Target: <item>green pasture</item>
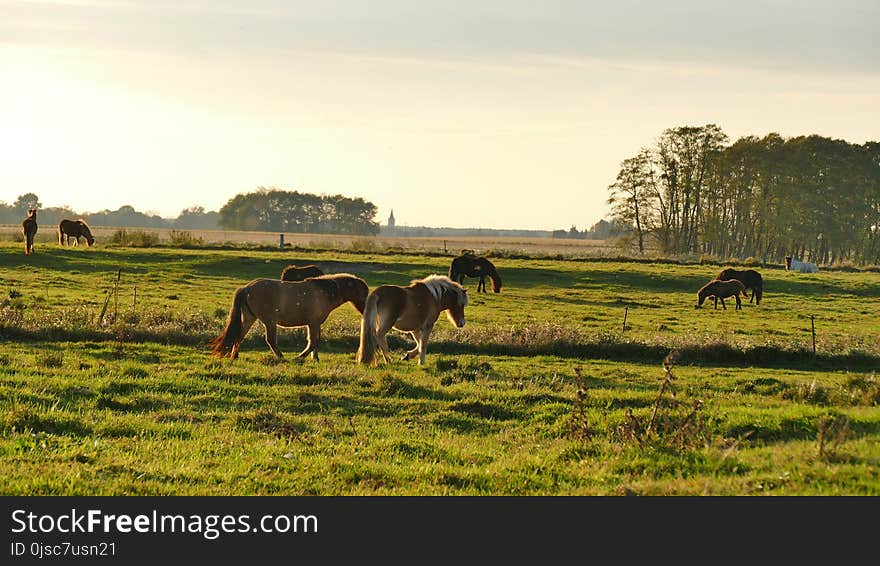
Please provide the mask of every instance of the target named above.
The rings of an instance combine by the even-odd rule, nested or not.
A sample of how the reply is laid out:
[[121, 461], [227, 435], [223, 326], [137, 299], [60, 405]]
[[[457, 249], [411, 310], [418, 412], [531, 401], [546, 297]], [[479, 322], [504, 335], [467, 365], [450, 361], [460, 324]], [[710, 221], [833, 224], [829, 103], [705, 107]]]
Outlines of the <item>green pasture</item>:
[[[452, 257], [375, 253], [188, 249], [62, 248], [46, 243], [26, 257], [20, 244], [2, 243], [0, 253], [0, 493], [5, 494], [837, 494], [880, 495], [880, 381], [880, 273], [823, 272], [799, 275], [765, 267], [763, 304], [695, 309], [696, 290], [721, 269], [711, 265], [492, 258], [504, 280], [501, 294], [476, 294], [476, 280], [467, 279], [471, 297], [465, 329], [457, 330], [441, 318], [429, 343], [426, 367], [408, 361], [367, 369], [354, 364], [359, 317], [349, 304], [332, 313], [326, 324], [320, 362], [293, 360], [305, 341], [302, 330], [282, 330], [280, 344], [288, 359], [276, 363], [255, 327], [236, 362], [211, 358], [204, 344], [223, 328], [235, 288], [256, 277], [276, 277], [287, 263], [317, 263], [330, 272], [350, 272], [364, 278], [371, 287], [445, 272]], [[388, 341], [398, 354], [412, 345], [400, 334]], [[811, 315], [815, 320], [817, 355], [812, 356]], [[668, 374], [662, 360], [675, 351]]]

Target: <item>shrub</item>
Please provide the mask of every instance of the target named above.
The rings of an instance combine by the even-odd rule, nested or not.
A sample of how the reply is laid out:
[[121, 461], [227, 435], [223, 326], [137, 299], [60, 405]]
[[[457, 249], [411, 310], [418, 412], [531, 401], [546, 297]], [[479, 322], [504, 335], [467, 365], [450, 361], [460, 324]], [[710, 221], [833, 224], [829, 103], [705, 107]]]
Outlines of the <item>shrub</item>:
[[201, 237], [195, 237], [190, 231], [176, 230], [171, 230], [170, 235], [170, 241], [173, 246], [180, 247], [192, 247], [204, 245], [204, 239]]
[[123, 228], [115, 231], [110, 238], [110, 243], [116, 245], [134, 247], [156, 247], [159, 243], [159, 235], [153, 232], [147, 232], [143, 230], [132, 230], [130, 232]]

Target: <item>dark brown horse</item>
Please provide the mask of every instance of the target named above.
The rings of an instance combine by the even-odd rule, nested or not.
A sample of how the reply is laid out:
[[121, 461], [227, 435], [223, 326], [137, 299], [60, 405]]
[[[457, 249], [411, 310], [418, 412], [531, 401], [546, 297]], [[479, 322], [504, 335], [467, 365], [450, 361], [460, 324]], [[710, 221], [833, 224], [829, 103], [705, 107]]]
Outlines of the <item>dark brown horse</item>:
[[390, 363], [386, 334], [393, 328], [410, 333], [417, 345], [403, 355], [403, 360], [418, 356], [418, 365], [424, 365], [429, 336], [441, 312], [446, 311], [449, 319], [459, 329], [465, 325], [464, 309], [468, 302], [467, 292], [461, 285], [445, 276], [433, 275], [412, 282], [409, 286], [383, 285], [373, 290], [367, 299], [361, 326], [360, 344], [357, 354], [357, 363], [377, 365], [377, 348], [381, 350], [385, 362]]
[[265, 326], [265, 340], [271, 350], [279, 359], [284, 358], [276, 343], [277, 327], [307, 327], [307, 346], [297, 357], [302, 358], [309, 354], [317, 361], [321, 325], [332, 311], [346, 302], [350, 302], [362, 314], [369, 291], [367, 284], [361, 279], [351, 274], [331, 274], [312, 278], [299, 282], [282, 281], [273, 279], [256, 279], [236, 290], [227, 324], [222, 333], [210, 343], [215, 356], [237, 358], [242, 341], [253, 324], [259, 319]]
[[[715, 279], [709, 282], [698, 290], [698, 301], [697, 308], [701, 307], [707, 297], [711, 296], [721, 300], [722, 306], [726, 311], [726, 306], [724, 302], [724, 298], [735, 297], [736, 303], [736, 309], [741, 310], [741, 305], [740, 292], [745, 296], [745, 287], [742, 282], [733, 279], [723, 281]], [[717, 302], [715, 307], [717, 310]]]
[[501, 279], [494, 265], [486, 258], [476, 256], [468, 252], [466, 252], [461, 255], [453, 259], [448, 272], [448, 278], [462, 285], [466, 276], [475, 277], [479, 277], [477, 292], [486, 292], [485, 278], [488, 277], [492, 280], [493, 290], [496, 294], [501, 291], [502, 283]]
[[752, 291], [749, 303], [754, 299], [756, 305], [760, 305], [763, 293], [763, 279], [760, 273], [754, 269], [740, 270], [732, 268], [725, 268], [716, 277], [717, 280], [727, 280], [734, 279], [743, 283], [746, 289]]
[[293, 265], [289, 265], [281, 271], [281, 281], [301, 281], [307, 278], [320, 276], [324, 274], [317, 266], [313, 265], [299, 266]]
[[[94, 244], [95, 240], [87, 224], [82, 220], [75, 220], [63, 219], [59, 222], [58, 229], [58, 235], [59, 245], [78, 245], [81, 237], [85, 238], [87, 245], [90, 246]], [[71, 238], [73, 238], [73, 244], [71, 244]]]
[[38, 229], [37, 220], [37, 209], [29, 209], [27, 218], [21, 222], [22, 229], [25, 239], [25, 254], [30, 255], [33, 251], [33, 247], [35, 235]]

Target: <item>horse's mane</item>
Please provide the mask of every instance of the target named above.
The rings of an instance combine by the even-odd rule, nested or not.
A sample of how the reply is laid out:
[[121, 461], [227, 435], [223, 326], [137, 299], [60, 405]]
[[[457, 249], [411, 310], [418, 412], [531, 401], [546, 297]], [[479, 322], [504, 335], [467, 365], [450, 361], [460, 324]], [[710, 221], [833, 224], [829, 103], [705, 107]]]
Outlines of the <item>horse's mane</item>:
[[467, 304], [467, 296], [463, 287], [458, 283], [452, 280], [446, 275], [433, 274], [422, 279], [412, 280], [411, 284], [421, 283], [426, 285], [436, 300], [440, 300], [444, 291], [450, 291], [458, 294], [460, 304]]

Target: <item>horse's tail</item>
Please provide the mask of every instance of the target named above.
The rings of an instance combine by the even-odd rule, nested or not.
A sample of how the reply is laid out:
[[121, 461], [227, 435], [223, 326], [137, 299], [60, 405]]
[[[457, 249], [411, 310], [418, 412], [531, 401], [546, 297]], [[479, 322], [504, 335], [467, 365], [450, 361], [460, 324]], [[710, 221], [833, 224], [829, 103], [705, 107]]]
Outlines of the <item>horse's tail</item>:
[[235, 293], [227, 324], [221, 334], [209, 343], [214, 355], [221, 358], [226, 357], [232, 357], [232, 353], [235, 347], [240, 344], [243, 338], [242, 333], [242, 308], [249, 308], [245, 302], [249, 291], [245, 288], [240, 288]]
[[447, 275], [452, 281], [457, 281], [456, 277], [457, 277], [458, 273], [457, 264], [457, 259], [454, 259], [451, 264]]
[[762, 299], [763, 291], [763, 282], [762, 278], [759, 278], [755, 281], [754, 294], [756, 301], [756, 305], [760, 305]]
[[374, 292], [368, 296], [362, 317], [361, 328], [360, 341], [356, 359], [358, 363], [363, 364], [376, 365], [376, 351], [377, 345], [376, 326], [378, 322], [378, 295]]

